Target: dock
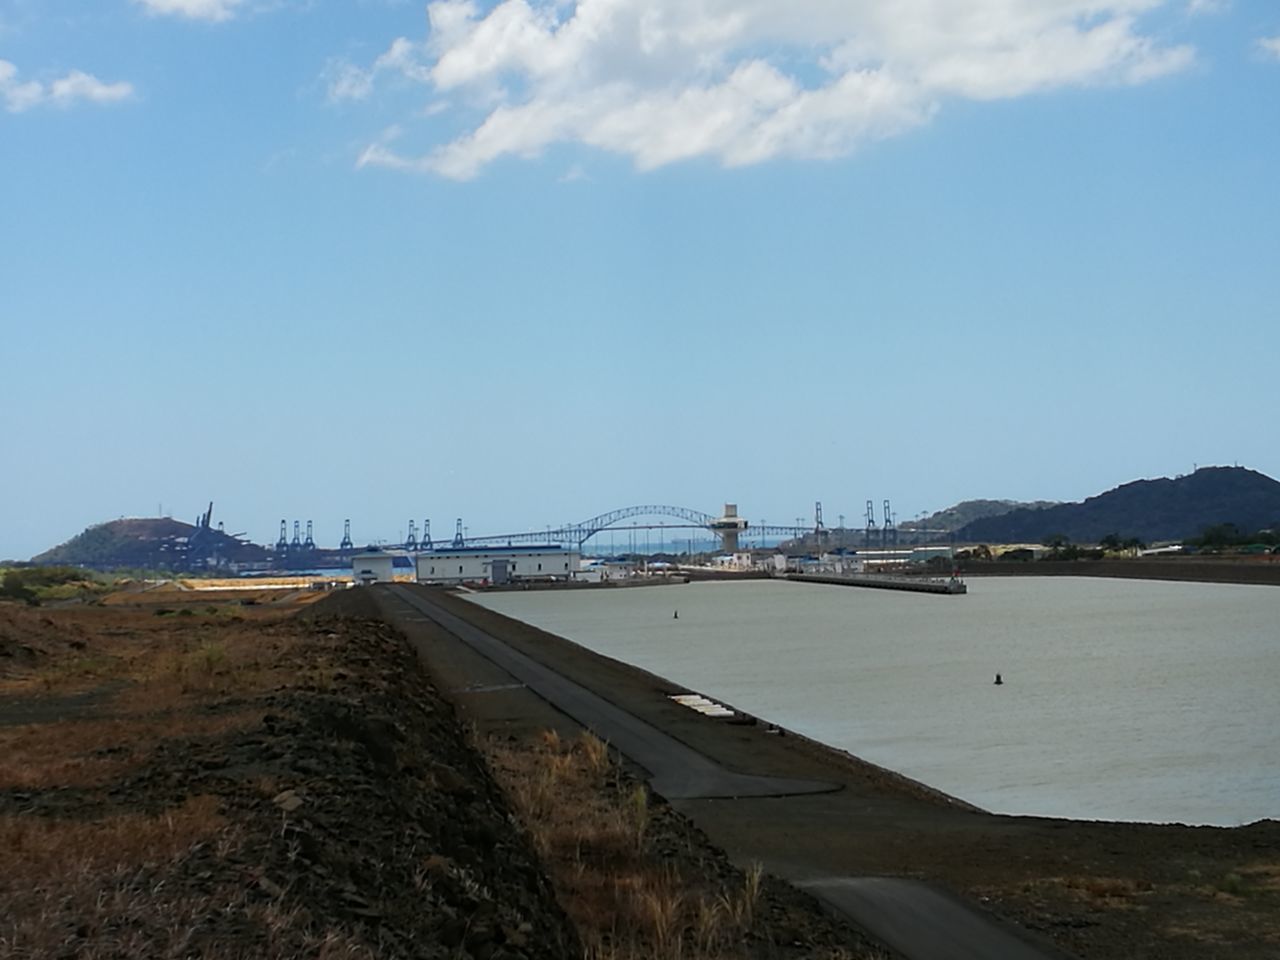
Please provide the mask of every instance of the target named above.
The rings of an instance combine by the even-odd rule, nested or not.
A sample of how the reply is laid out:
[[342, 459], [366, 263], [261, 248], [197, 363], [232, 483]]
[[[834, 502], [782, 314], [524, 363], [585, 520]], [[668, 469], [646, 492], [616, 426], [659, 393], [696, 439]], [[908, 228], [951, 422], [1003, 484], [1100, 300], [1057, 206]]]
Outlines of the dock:
[[951, 595], [962, 595], [967, 593], [967, 585], [962, 581], [954, 577], [949, 579], [855, 574], [846, 576], [803, 574], [786, 574], [785, 579], [792, 581], [924, 593]]

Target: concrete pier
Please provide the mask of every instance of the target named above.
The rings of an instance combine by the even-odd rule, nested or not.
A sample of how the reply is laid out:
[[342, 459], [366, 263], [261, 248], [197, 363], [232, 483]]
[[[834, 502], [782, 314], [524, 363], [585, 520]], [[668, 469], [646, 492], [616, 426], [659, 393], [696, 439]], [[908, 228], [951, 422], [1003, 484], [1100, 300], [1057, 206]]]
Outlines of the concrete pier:
[[937, 594], [960, 595], [967, 593], [967, 584], [957, 579], [934, 579], [907, 577], [864, 575], [837, 576], [829, 575], [787, 574], [784, 579], [802, 582]]

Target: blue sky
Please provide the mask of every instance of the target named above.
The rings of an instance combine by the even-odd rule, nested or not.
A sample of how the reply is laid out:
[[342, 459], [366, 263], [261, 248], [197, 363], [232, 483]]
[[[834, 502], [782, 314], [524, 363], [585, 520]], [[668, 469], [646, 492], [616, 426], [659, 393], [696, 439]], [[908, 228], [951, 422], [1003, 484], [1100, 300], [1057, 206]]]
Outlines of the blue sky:
[[728, 499], [754, 521], [789, 522], [823, 500], [828, 520], [890, 497], [901, 521], [967, 498], [1079, 499], [1129, 480], [1233, 462], [1280, 476], [1275, 366], [1280, 344], [1280, 6], [1263, 0], [795, 0], [441, 2], [237, 0], [0, 0], [0, 360], [8, 409], [0, 503], [0, 557], [26, 557], [107, 518], [170, 513], [189, 520], [211, 499], [230, 530], [273, 541], [280, 518], [314, 519], [321, 543], [336, 543], [347, 516], [357, 540], [397, 539], [411, 516], [445, 530], [461, 515], [473, 533], [541, 528], [634, 503], [671, 503], [715, 512]]

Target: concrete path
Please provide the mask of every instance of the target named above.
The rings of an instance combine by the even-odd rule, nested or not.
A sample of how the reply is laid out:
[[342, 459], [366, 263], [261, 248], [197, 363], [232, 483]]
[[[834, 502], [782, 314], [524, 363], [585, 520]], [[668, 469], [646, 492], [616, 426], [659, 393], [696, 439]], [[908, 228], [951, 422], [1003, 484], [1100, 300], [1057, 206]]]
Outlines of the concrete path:
[[[668, 799], [716, 799], [793, 796], [838, 791], [838, 785], [813, 781], [736, 774], [665, 733], [437, 605], [414, 589], [396, 585], [390, 591], [408, 606], [453, 635], [650, 772], [652, 789]], [[910, 960], [1070, 960], [1065, 953], [1029, 944], [1007, 926], [952, 897], [914, 880], [880, 877], [816, 876], [797, 863], [789, 879]]]
[[840, 877], [794, 881], [796, 885], [829, 904], [887, 945], [909, 957], [932, 960], [1046, 960], [1047, 954], [1021, 940], [1003, 927], [956, 899], [916, 881], [883, 877]]
[[397, 586], [391, 589], [403, 601], [511, 674], [525, 685], [651, 773], [651, 787], [667, 799], [773, 797], [827, 792], [839, 789], [838, 785], [816, 781], [754, 776], [734, 773], [661, 731], [434, 604], [411, 589]]

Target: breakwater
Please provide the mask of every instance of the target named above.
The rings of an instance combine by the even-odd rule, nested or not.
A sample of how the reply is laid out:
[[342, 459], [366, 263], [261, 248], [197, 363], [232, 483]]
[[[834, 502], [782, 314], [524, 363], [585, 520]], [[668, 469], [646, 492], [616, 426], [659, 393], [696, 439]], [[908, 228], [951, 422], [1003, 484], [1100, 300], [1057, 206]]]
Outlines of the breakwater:
[[956, 579], [933, 579], [866, 575], [836, 576], [801, 574], [787, 574], [784, 578], [792, 581], [922, 593], [950, 595], [962, 595], [967, 593], [967, 587], [965, 583]]
[[989, 561], [961, 561], [961, 571], [968, 576], [1031, 577], [1062, 576], [1269, 585], [1280, 585], [1280, 556], [1268, 556], [1257, 560], [1245, 561], [1223, 558], [1156, 559], [1152, 558], [1061, 561], [1044, 560], [1029, 562]]

